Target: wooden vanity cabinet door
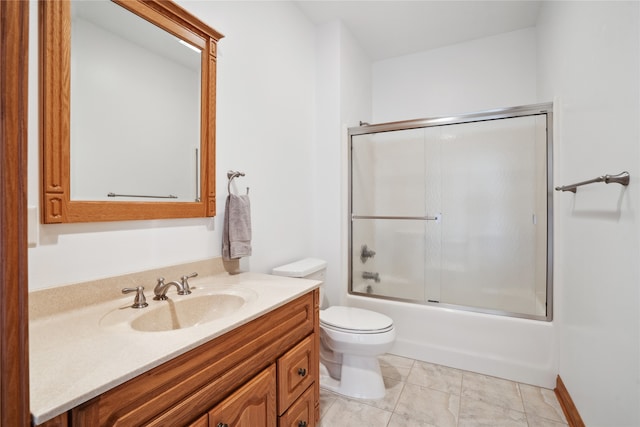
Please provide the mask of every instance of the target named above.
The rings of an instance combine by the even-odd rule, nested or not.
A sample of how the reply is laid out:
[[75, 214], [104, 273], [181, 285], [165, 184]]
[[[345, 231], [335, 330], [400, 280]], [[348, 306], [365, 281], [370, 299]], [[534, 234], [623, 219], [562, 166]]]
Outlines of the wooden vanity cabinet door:
[[208, 414], [204, 414], [204, 415], [200, 417], [200, 418], [188, 425], [188, 427], [208, 427], [209, 423]]
[[314, 387], [309, 387], [293, 405], [279, 418], [278, 427], [315, 427], [315, 406]]
[[69, 424], [69, 420], [68, 413], [66, 412], [61, 414], [50, 420], [36, 426], [37, 427], [67, 427]]
[[209, 426], [216, 427], [276, 427], [277, 422], [276, 405], [276, 373], [275, 366], [271, 365], [231, 395], [209, 412]]
[[317, 367], [315, 362], [314, 351], [314, 338], [311, 334], [277, 360], [278, 376], [278, 415], [282, 415], [289, 407], [314, 381], [317, 376]]

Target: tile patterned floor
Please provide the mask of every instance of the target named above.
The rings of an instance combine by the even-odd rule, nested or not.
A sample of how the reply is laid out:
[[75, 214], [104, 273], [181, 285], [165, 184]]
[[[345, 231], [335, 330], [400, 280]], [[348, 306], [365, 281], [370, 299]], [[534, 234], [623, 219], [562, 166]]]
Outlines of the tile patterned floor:
[[567, 426], [567, 422], [553, 391], [546, 389], [470, 372], [432, 364], [392, 355], [383, 355], [380, 360], [387, 393], [384, 399], [374, 400], [351, 399], [321, 389], [320, 403], [321, 417], [319, 427], [474, 427], [478, 426], [497, 427], [556, 427]]

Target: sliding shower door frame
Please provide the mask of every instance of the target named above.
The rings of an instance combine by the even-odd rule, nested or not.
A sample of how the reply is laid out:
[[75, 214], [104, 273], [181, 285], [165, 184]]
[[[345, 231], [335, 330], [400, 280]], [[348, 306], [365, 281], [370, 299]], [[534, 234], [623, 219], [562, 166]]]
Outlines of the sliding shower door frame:
[[[412, 303], [436, 307], [504, 316], [547, 321], [552, 321], [553, 317], [553, 185], [553, 103], [543, 103], [475, 112], [457, 115], [373, 124], [363, 123], [357, 127], [348, 128], [348, 208], [349, 212], [348, 231], [348, 293], [352, 295]], [[379, 133], [468, 123], [540, 115], [546, 116], [546, 201], [547, 205], [546, 262], [546, 315], [536, 315], [507, 311], [429, 301], [400, 298], [357, 291], [353, 291], [353, 219], [380, 219], [373, 216], [356, 215], [353, 211], [352, 149], [354, 136]], [[434, 219], [426, 216], [418, 219], [429, 220]], [[393, 219], [410, 219], [397, 217]], [[389, 216], [382, 219], [391, 219]]]

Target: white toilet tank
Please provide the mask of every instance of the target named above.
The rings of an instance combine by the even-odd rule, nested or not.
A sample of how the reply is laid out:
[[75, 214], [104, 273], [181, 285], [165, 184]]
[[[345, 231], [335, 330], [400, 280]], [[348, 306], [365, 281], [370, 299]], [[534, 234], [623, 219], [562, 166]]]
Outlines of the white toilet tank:
[[318, 280], [325, 281], [325, 276], [327, 263], [323, 260], [315, 258], [306, 258], [273, 269], [271, 274], [282, 276]]

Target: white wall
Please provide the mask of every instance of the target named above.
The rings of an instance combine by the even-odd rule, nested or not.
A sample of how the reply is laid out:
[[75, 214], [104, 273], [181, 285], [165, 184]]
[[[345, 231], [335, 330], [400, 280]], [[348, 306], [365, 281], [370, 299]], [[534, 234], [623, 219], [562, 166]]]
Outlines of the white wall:
[[[316, 167], [313, 149], [315, 114], [315, 29], [294, 4], [287, 2], [214, 2], [180, 1], [181, 5], [227, 36], [219, 43], [217, 110], [217, 216], [213, 219], [162, 220], [83, 224], [40, 225], [38, 243], [29, 252], [30, 290], [77, 282], [219, 256], [221, 252], [221, 225], [227, 188], [226, 170], [233, 169], [245, 172], [247, 177], [237, 179], [238, 192], [251, 187], [253, 237], [253, 255], [244, 266], [258, 272], [268, 272], [273, 266], [311, 252], [313, 235], [313, 171]], [[37, 89], [37, 5], [34, 1], [31, 7], [29, 154], [29, 205], [39, 206], [39, 183]]]
[[348, 212], [346, 187], [347, 177], [346, 167], [347, 139], [347, 127], [358, 126], [359, 120], [368, 121], [371, 114], [371, 61], [350, 33], [341, 22], [333, 21], [318, 27], [317, 40], [317, 118], [315, 157], [316, 165], [315, 186], [313, 192], [315, 201], [314, 242], [314, 255], [328, 261], [327, 276], [325, 282], [325, 294], [327, 302], [335, 305], [343, 303], [347, 288], [346, 276], [347, 260], [346, 233]]
[[587, 426], [640, 426], [640, 325], [639, 218], [640, 212], [638, 187], [640, 124], [640, 2], [543, 2], [538, 24], [539, 96], [543, 99], [556, 98], [556, 185], [568, 184], [608, 173], [612, 174], [627, 170], [631, 175], [631, 183], [626, 189], [616, 184], [598, 184], [580, 188], [576, 194], [555, 193], [556, 237], [556, 318], [561, 327], [559, 337], [559, 373]]
[[375, 62], [373, 66], [373, 119], [375, 123], [433, 117], [534, 103], [536, 102], [536, 67], [535, 28], [529, 28], [414, 54]]

